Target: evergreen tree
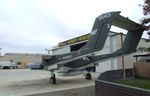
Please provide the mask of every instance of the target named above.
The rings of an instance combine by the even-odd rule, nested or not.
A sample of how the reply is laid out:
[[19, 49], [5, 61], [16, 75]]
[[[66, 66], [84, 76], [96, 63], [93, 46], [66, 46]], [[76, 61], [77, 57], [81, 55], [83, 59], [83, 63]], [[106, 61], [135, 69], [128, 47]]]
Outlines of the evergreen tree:
[[144, 27], [147, 32], [148, 30], [149, 39], [150, 37], [150, 0], [145, 0], [144, 2], [143, 9], [143, 13], [145, 16], [141, 21], [141, 22]]

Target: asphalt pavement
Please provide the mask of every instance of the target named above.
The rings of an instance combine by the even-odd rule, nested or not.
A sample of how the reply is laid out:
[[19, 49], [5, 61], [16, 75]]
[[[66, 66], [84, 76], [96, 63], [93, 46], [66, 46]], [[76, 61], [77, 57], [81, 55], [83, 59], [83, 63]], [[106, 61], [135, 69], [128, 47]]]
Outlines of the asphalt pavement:
[[83, 74], [76, 76], [72, 76], [66, 77], [56, 76], [57, 82], [58, 83], [54, 85], [49, 83], [50, 73], [48, 71], [40, 70], [21, 69], [16, 69], [14, 70], [0, 70], [0, 96], [20, 96], [32, 94], [38, 93], [49, 92], [55, 91], [68, 89], [75, 88], [90, 86], [94, 85], [95, 84], [95, 80], [97, 77], [97, 73], [92, 73], [93, 80], [85, 80]]

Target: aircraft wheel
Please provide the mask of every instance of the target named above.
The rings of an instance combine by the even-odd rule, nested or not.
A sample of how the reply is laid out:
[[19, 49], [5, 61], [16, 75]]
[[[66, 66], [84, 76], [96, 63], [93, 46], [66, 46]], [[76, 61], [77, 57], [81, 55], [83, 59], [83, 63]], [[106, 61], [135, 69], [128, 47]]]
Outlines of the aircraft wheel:
[[56, 84], [56, 78], [55, 77], [51, 77], [50, 80], [51, 85], [52, 84]]
[[51, 72], [51, 76], [50, 81], [51, 84], [56, 84], [56, 77], [54, 73], [55, 72]]
[[92, 75], [88, 72], [86, 75], [85, 79], [88, 80], [92, 80]]

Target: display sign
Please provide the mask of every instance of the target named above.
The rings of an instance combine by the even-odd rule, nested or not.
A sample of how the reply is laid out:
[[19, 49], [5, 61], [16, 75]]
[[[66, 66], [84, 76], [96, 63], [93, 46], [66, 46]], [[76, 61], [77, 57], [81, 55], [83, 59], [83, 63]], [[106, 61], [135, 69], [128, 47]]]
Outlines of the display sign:
[[90, 36], [90, 34], [87, 34], [76, 38], [74, 38], [70, 40], [65, 41], [58, 44], [59, 47], [72, 44], [75, 43], [83, 41], [88, 40], [88, 39]]

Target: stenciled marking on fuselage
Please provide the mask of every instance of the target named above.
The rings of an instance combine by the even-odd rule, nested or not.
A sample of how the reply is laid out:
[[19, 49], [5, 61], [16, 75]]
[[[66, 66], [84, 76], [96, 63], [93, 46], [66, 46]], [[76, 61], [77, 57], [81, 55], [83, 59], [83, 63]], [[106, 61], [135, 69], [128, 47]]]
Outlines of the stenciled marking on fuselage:
[[111, 13], [106, 13], [108, 14], [103, 14], [98, 17], [100, 21], [101, 20], [106, 18], [110, 18], [111, 17]]
[[91, 33], [91, 35], [96, 35], [98, 30], [99, 29], [94, 29]]
[[112, 26], [109, 24], [107, 24], [107, 28], [110, 28]]

